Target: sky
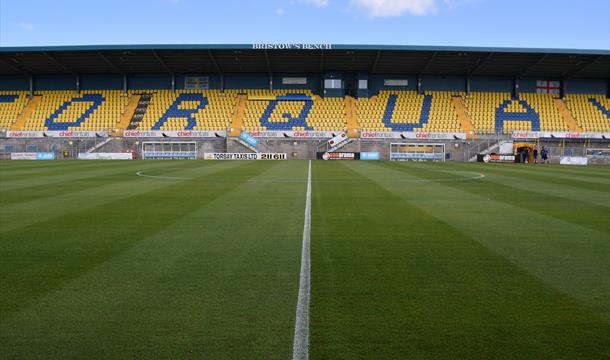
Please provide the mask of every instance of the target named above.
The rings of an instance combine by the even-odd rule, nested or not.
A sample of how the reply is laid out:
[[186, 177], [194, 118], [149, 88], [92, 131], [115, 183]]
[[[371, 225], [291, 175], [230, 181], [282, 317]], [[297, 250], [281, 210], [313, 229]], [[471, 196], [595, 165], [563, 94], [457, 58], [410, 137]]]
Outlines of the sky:
[[465, 46], [593, 49], [610, 50], [610, 0], [257, 0], [52, 0], [0, 0], [0, 46], [100, 45], [105, 44], [239, 44], [262, 43], [309, 43], [395, 45]]

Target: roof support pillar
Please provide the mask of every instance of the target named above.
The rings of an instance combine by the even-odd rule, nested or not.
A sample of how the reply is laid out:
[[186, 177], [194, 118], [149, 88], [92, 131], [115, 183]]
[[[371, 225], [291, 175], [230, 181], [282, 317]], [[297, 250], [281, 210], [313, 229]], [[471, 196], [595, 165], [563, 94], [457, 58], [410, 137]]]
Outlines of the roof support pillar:
[[220, 89], [221, 93], [224, 93], [225, 88], [224, 75], [223, 73], [220, 73]]
[[127, 74], [123, 74], [123, 90], [125, 94], [126, 96], [128, 92], [128, 83]]
[[175, 92], [176, 90], [176, 80], [175, 75], [173, 72], [171, 75], [171, 84], [172, 92]]
[[77, 75], [75, 77], [75, 86], [76, 94], [79, 94], [80, 92], [80, 77], [81, 76]]
[[610, 77], [607, 81], [607, 98], [609, 98], [610, 100]]
[[562, 79], [561, 81], [560, 79], [560, 98], [563, 99], [564, 99], [567, 92], [567, 83], [566, 79]]
[[466, 79], [466, 94], [469, 95], [470, 95], [471, 87], [471, 76], [467, 76]]
[[34, 78], [31, 74], [29, 77], [29, 94], [30, 98], [34, 96]]
[[418, 74], [416, 87], [417, 91], [417, 94], [422, 94], [421, 88], [422, 82], [422, 78], [421, 74]]
[[270, 72], [269, 77], [269, 89], [270, 93], [273, 93], [274, 88], [273, 85], [273, 76]]
[[514, 83], [513, 98], [518, 98], [519, 96], [519, 78], [517, 77], [514, 78]]

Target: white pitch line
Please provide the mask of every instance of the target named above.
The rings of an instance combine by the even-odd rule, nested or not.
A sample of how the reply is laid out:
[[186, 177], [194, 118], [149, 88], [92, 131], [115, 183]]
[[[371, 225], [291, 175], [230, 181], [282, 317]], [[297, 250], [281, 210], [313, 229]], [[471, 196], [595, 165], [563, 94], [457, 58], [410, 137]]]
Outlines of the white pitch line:
[[293, 360], [309, 360], [309, 315], [310, 293], [310, 244], [311, 222], [311, 159], [308, 165], [308, 174], [304, 225], [303, 234], [301, 261], [299, 290], [296, 311], [295, 329], [293, 347]]
[[193, 180], [193, 178], [172, 177], [164, 176], [160, 176], [150, 175], [144, 174], [144, 171], [139, 171], [135, 173], [137, 174], [135, 175], [142, 177], [158, 179], [177, 180]]

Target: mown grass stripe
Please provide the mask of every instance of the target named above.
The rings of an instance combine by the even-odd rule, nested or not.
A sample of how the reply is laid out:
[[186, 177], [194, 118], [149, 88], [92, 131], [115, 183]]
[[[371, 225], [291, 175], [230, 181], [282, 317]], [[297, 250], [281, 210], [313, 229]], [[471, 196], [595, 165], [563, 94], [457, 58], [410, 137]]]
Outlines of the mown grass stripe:
[[84, 179], [99, 176], [118, 171], [121, 169], [127, 169], [138, 165], [136, 162], [119, 162], [121, 163], [92, 166], [83, 165], [83, 167], [74, 167], [49, 170], [43, 174], [31, 175], [26, 176], [20, 175], [16, 176], [11, 179], [8, 177], [2, 177], [2, 184], [0, 187], [0, 191], [4, 192], [27, 188], [32, 186], [51, 185], [78, 178]]
[[596, 178], [588, 176], [585, 172], [579, 176], [568, 176], [556, 173], [540, 172], [534, 172], [527, 170], [522, 170], [522, 167], [509, 164], [489, 164], [484, 167], [486, 171], [490, 172], [510, 174], [515, 177], [530, 180], [535, 180], [544, 182], [572, 187], [580, 189], [584, 189], [606, 193], [608, 188], [610, 185], [610, 177], [606, 178]]
[[[608, 257], [610, 253], [609, 230], [597, 231], [547, 215], [531, 211], [525, 207], [497, 200], [492, 196], [479, 195], [478, 188], [489, 182], [487, 178], [481, 181], [446, 183], [436, 183], [432, 186], [415, 185], [408, 187], [399, 187], [390, 183], [382, 183], [387, 187], [391, 186], [394, 192], [401, 194], [419, 208], [448, 223], [495, 252], [503, 256], [544, 281], [595, 310], [606, 319], [610, 319], [610, 303], [606, 295], [610, 292], [610, 279], [607, 275], [610, 270], [610, 263]], [[420, 169], [421, 165], [435, 169], [443, 166], [436, 164], [364, 164], [358, 168], [364, 175], [382, 179], [405, 175], [426, 178], [430, 178], [437, 175]], [[500, 187], [495, 190], [499, 193], [506, 191]], [[581, 211], [580, 216], [587, 216]]]
[[[285, 359], [290, 358], [294, 323], [295, 294], [298, 290], [298, 272], [303, 220], [303, 183], [283, 183], [277, 184], [242, 182], [233, 189], [187, 213], [170, 224], [56, 290], [47, 294], [0, 325], [0, 343], [7, 357], [17, 354], [27, 358], [128, 358]], [[280, 162], [249, 179], [286, 179], [303, 175], [305, 166], [297, 162]], [[197, 199], [200, 191], [216, 191], [205, 183], [191, 181], [192, 187], [185, 190]], [[158, 203], [156, 207], [141, 209], [152, 215], [166, 203]], [[168, 201], [174, 201], [171, 192]]]
[[[110, 168], [116, 166], [118, 162], [91, 161], [87, 162], [72, 161], [52, 162], [33, 162], [39, 165], [22, 168], [16, 168], [6, 165], [10, 163], [0, 161], [0, 179], [8, 181], [9, 180], [16, 180], [23, 179], [28, 177], [45, 176], [58, 173], [62, 171], [73, 169], [80, 169], [105, 167]], [[44, 164], [50, 164], [50, 166], [44, 166]]]
[[[542, 182], [516, 179], [512, 182], [505, 177], [493, 175], [486, 169], [487, 176], [483, 182], [465, 182], [464, 184], [450, 183], [443, 184], [463, 191], [467, 191], [478, 196], [509, 204], [516, 207], [533, 211], [545, 216], [549, 216], [610, 235], [607, 221], [608, 217], [608, 208], [591, 202], [578, 199], [578, 190], [567, 188], [563, 192], [559, 192], [561, 196], [552, 195], [545, 189], [546, 185]], [[425, 179], [434, 178], [437, 174], [439, 166], [431, 165], [384, 163], [387, 167], [403, 171]], [[597, 195], [603, 199], [609, 199], [610, 193]], [[605, 201], [601, 200], [602, 205]], [[566, 198], [569, 194], [570, 198]]]
[[[8, 205], [39, 200], [49, 197], [53, 197], [93, 188], [105, 186], [109, 183], [118, 179], [131, 178], [143, 164], [134, 163], [127, 167], [122, 166], [96, 171], [88, 171], [78, 172], [72, 171], [64, 176], [62, 181], [58, 180], [50, 183], [38, 184], [32, 184], [30, 180], [26, 179], [20, 188], [8, 191], [0, 191], [0, 207]], [[174, 171], [184, 168], [189, 168], [193, 165], [185, 161], [171, 166], [167, 163], [155, 163], [146, 165], [147, 169], [157, 169], [161, 168], [164, 171]], [[212, 167], [215, 163], [206, 164], [207, 167]]]
[[461, 163], [466, 166], [476, 166], [506, 168], [515, 168], [521, 171], [528, 172], [535, 174], [554, 176], [573, 176], [598, 179], [607, 179], [610, 175], [610, 167], [606, 166], [600, 166], [590, 165], [585, 167], [575, 166], [577, 167], [561, 165], [537, 164], [531, 164], [527, 165], [521, 164], [493, 164], [471, 163]]
[[[383, 182], [392, 171], [383, 169], [375, 171], [374, 165], [363, 163], [330, 163], [316, 162], [314, 166], [312, 214], [312, 282], [311, 357], [334, 359], [399, 359], [492, 358], [496, 359], [581, 357], [596, 356], [608, 344], [601, 330], [609, 325], [587, 307], [554, 289], [498, 254], [491, 251], [459, 230], [411, 203], [400, 189], [413, 189], [409, 194], [417, 195], [429, 187], [439, 198], [446, 194], [447, 187], [438, 188], [432, 183], [406, 184]], [[358, 183], [322, 183], [314, 180], [335, 176], [358, 180]], [[375, 179], [382, 181], [383, 186], [375, 183]]]
[[[193, 186], [192, 182], [179, 182], [138, 194], [123, 193], [119, 199], [92, 207], [78, 213], [67, 213], [44, 222], [37, 222], [35, 225], [0, 234], [0, 241], [3, 245], [0, 251], [0, 293], [11, 295], [0, 298], [0, 319], [4, 319], [44, 294], [57, 288], [131, 247], [139, 241], [172, 224], [175, 220], [232, 190], [241, 183], [235, 182], [209, 184], [206, 191], [192, 191]], [[226, 174], [239, 173], [244, 181], [261, 173], [274, 164], [257, 165], [250, 163], [209, 175], [221, 178]], [[53, 234], [53, 238], [49, 238], [47, 234]]]
[[[127, 194], [136, 195], [161, 189], [175, 183], [170, 181], [161, 181], [137, 177], [135, 168], [133, 174], [128, 173], [123, 177], [119, 177], [109, 180], [107, 185], [54, 196], [50, 196], [30, 201], [7, 205], [0, 208], [0, 216], [4, 221], [0, 227], [0, 233], [9, 231], [32, 225], [38, 222], [47, 221], [56, 217], [78, 212], [85, 211], [90, 208], [118, 200]], [[210, 163], [192, 162], [187, 169], [174, 173], [179, 174], [191, 171], [196, 171], [200, 168], [205, 169], [212, 165], [211, 173], [241, 166], [242, 162], [225, 162], [215, 166]], [[156, 163], [171, 168], [173, 163], [160, 161]], [[155, 163], [146, 163], [155, 167]]]

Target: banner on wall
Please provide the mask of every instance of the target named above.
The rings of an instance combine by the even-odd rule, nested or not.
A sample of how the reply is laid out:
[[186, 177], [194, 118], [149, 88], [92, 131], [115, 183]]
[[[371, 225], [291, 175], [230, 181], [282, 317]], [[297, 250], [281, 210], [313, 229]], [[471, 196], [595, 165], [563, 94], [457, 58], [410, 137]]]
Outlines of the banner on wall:
[[588, 165], [588, 158], [586, 157], [579, 157], [561, 156], [560, 159], [560, 165], [575, 165], [584, 166]]
[[204, 153], [204, 159], [207, 160], [287, 160], [287, 153]]
[[83, 160], [132, 160], [134, 155], [130, 152], [125, 153], [78, 153], [78, 159]]
[[139, 130], [127, 130], [123, 132], [123, 137], [130, 138], [226, 138], [226, 130], [208, 131], [191, 130], [171, 131], [140, 130]]
[[380, 160], [381, 158], [380, 153], [378, 152], [361, 152], [360, 155], [360, 160]]
[[516, 159], [515, 155], [511, 155], [483, 154], [478, 154], [477, 157], [477, 161], [479, 162], [492, 163], [515, 163]]
[[108, 137], [108, 133], [105, 131], [7, 131], [7, 138], [103, 138]]
[[328, 145], [332, 148], [336, 147], [340, 144], [348, 140], [347, 134], [343, 133], [341, 133], [336, 136], [328, 140]]
[[360, 158], [360, 153], [354, 152], [318, 152], [316, 158], [319, 160], [359, 160]]
[[541, 138], [546, 139], [589, 139], [610, 140], [610, 133], [581, 132], [560, 132], [538, 131], [514, 131], [511, 135], [513, 139], [537, 139]]
[[10, 159], [13, 160], [54, 160], [56, 155], [52, 152], [15, 152], [10, 154]]
[[458, 133], [414, 132], [389, 132], [367, 131], [361, 131], [361, 138], [378, 139], [398, 139], [421, 140], [466, 140], [466, 133]]
[[259, 140], [247, 132], [243, 131], [238, 137], [249, 145], [253, 147], [255, 147], [259, 144]]
[[302, 138], [321, 139], [327, 139], [332, 138], [343, 132], [341, 131], [310, 131], [306, 130], [302, 131], [290, 131], [246, 131], [251, 135], [257, 138], [283, 138], [298, 139]]

